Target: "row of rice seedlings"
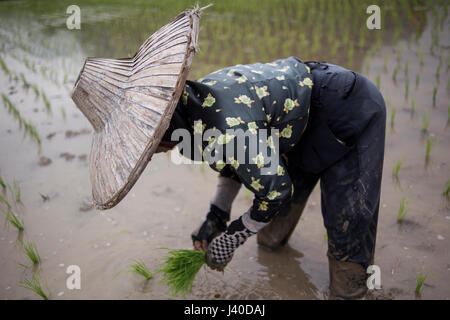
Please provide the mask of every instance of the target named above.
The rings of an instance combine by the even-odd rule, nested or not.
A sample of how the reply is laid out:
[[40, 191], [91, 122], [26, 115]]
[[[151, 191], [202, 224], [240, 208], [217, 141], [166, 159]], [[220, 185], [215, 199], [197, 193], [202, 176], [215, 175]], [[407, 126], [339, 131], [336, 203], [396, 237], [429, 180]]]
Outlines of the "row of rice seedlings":
[[392, 174], [393, 176], [394, 177], [398, 179], [398, 177], [399, 171], [402, 165], [403, 160], [401, 159], [402, 160], [398, 160], [395, 165], [394, 165]]
[[20, 286], [37, 294], [45, 300], [48, 300], [48, 296], [42, 288], [42, 286], [39, 278], [37, 274], [33, 272], [31, 279], [26, 279], [20, 282]]
[[131, 272], [141, 276], [144, 277], [145, 280], [148, 280], [154, 277], [153, 273], [151, 273], [145, 264], [142, 260], [135, 260], [135, 264], [134, 262], [130, 267], [129, 273], [130, 272]]
[[24, 129], [24, 134], [27, 135], [38, 144], [38, 147], [40, 147], [41, 141], [40, 137], [34, 125], [24, 119], [21, 115], [19, 111], [13, 103], [6, 95], [2, 93], [1, 95], [3, 102], [3, 103], [7, 110], [9, 114], [10, 114], [14, 117], [13, 118], [17, 120], [19, 124], [19, 127]]
[[402, 197], [399, 208], [397, 218], [397, 222], [400, 223], [403, 221], [406, 214], [409, 210], [408, 206], [408, 200], [404, 197]]

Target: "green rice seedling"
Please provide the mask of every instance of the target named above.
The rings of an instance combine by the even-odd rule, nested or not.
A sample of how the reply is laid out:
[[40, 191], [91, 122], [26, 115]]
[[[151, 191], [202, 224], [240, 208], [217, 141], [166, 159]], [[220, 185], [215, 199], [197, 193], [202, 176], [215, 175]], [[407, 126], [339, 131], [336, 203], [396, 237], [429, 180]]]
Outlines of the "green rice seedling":
[[151, 273], [145, 264], [142, 260], [135, 260], [135, 264], [134, 262], [130, 267], [131, 268], [129, 271], [141, 276], [145, 278], [145, 280], [149, 280], [149, 279], [153, 278], [154, 275]]
[[407, 78], [405, 82], [405, 99], [408, 99], [409, 91], [409, 79]]
[[8, 201], [4, 196], [0, 194], [0, 203], [2, 203], [6, 208], [7, 209], [6, 212], [10, 212], [11, 208], [11, 206]]
[[37, 294], [45, 300], [49, 300], [47, 295], [42, 288], [40, 281], [37, 274], [33, 272], [31, 279], [26, 279], [20, 282], [20, 286]]
[[394, 130], [395, 123], [396, 109], [394, 106], [391, 111], [390, 122], [391, 129]]
[[383, 67], [384, 72], [387, 72], [387, 66], [389, 58], [389, 54], [387, 53], [384, 58], [384, 62]]
[[178, 250], [169, 250], [162, 269], [157, 271], [162, 274], [162, 282], [167, 285], [172, 295], [175, 296], [179, 293], [181, 293], [184, 299], [187, 293], [191, 292], [192, 285], [198, 272], [205, 262], [206, 260], [206, 253], [201, 250], [193, 250], [182, 249]]
[[39, 264], [40, 262], [40, 258], [36, 245], [32, 242], [31, 241], [23, 244], [23, 248], [26, 254], [29, 258], [33, 264]]
[[399, 70], [397, 66], [394, 68], [394, 69], [392, 78], [395, 83], [396, 81], [397, 74]]
[[380, 88], [380, 77], [379, 73], [376, 77], [376, 85], [379, 90]]
[[6, 184], [1, 176], [0, 177], [0, 187], [1, 187], [3, 192], [7, 191], [6, 190]]
[[62, 107], [60, 108], [61, 114], [61, 115], [64, 121], [66, 121], [67, 115], [66, 117], [66, 113], [64, 107]]
[[416, 285], [415, 292], [416, 294], [420, 294], [421, 289], [426, 280], [429, 276], [424, 274], [422, 272], [417, 276], [416, 281]]
[[450, 188], [450, 178], [446, 183], [443, 190], [443, 195], [448, 197], [449, 196]]
[[437, 106], [436, 105], [437, 88], [437, 87], [438, 86], [434, 86], [433, 91], [433, 107]]
[[45, 107], [47, 113], [50, 114], [52, 113], [51, 106], [51, 104], [46, 95], [44, 91], [42, 89], [41, 91], [41, 96], [44, 103]]
[[400, 223], [402, 222], [405, 216], [408, 211], [409, 210], [407, 206], [408, 202], [408, 200], [404, 197], [403, 197], [400, 203], [400, 206], [398, 212], [397, 218], [397, 222]]
[[413, 117], [414, 116], [416, 112], [416, 108], [415, 97], [413, 96], [411, 100], [411, 117]]
[[405, 62], [404, 69], [404, 73], [406, 79], [408, 77], [409, 69], [409, 62], [407, 59]]
[[436, 74], [436, 79], [439, 84], [440, 75], [440, 71], [442, 66], [442, 57], [440, 57], [438, 67], [437, 65]]
[[393, 169], [393, 177], [397, 178], [398, 180], [398, 174], [400, 169], [402, 165], [402, 160], [398, 160], [394, 166]]
[[427, 116], [425, 111], [423, 111], [422, 118], [422, 124], [421, 129], [422, 133], [424, 133], [428, 132], [429, 122], [429, 120]]
[[432, 149], [434, 145], [434, 143], [429, 136], [426, 140], [426, 152], [425, 156], [426, 160], [428, 160]]
[[10, 192], [12, 195], [15, 202], [16, 203], [22, 203], [21, 198], [21, 192], [20, 187], [17, 182], [14, 179], [12, 187], [11, 185], [8, 185], [8, 190], [9, 188]]
[[19, 231], [23, 231], [24, 230], [24, 226], [22, 221], [20, 221], [18, 217], [11, 211], [9, 211], [7, 217], [7, 221], [12, 225]]
[[32, 86], [31, 84], [31, 87], [35, 95], [35, 100], [37, 100], [39, 98], [40, 94], [39, 87], [38, 89], [37, 85], [33, 84]]
[[400, 42], [399, 45], [397, 47], [397, 62], [400, 63], [403, 51], [403, 46]]
[[24, 129], [25, 136], [26, 134], [40, 146], [41, 141], [38, 133], [36, 128], [30, 123], [25, 120], [21, 115], [19, 111], [9, 98], [4, 94], [1, 94], [2, 99], [3, 103], [9, 114], [11, 114], [15, 120], [19, 123], [19, 127]]
[[24, 89], [28, 89], [30, 88], [30, 84], [26, 79], [23, 73], [19, 73], [21, 74], [19, 75], [23, 84], [23, 86], [26, 88]]
[[447, 122], [450, 122], [450, 103], [448, 106], [448, 117]]
[[418, 73], [416, 73], [416, 77], [415, 82], [416, 89], [418, 88], [420, 81], [420, 74]]
[[7, 66], [4, 60], [0, 57], [0, 66], [3, 72], [8, 76], [12, 75], [11, 74], [11, 72]]

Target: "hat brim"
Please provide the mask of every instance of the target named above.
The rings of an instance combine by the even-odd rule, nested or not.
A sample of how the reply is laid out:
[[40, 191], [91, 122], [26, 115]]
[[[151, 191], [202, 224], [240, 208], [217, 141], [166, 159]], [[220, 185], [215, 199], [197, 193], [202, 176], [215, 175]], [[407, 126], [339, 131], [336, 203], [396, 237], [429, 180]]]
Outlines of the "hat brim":
[[124, 198], [139, 178], [151, 158], [169, 125], [170, 121], [183, 89], [196, 50], [201, 9], [196, 8], [191, 10], [185, 10], [172, 21], [149, 37], [132, 58], [115, 59], [87, 58], [72, 92], [72, 98], [77, 106], [89, 120], [94, 128], [90, 157], [90, 175], [94, 205], [98, 209], [108, 209], [113, 207]]

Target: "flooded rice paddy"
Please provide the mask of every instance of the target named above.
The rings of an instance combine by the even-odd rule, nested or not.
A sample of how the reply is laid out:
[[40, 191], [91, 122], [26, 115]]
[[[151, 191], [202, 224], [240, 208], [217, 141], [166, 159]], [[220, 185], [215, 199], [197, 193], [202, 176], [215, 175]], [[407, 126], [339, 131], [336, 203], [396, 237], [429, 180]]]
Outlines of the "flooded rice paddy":
[[[170, 154], [156, 154], [126, 199], [109, 211], [95, 211], [90, 205], [90, 183], [87, 163], [91, 140], [92, 128], [70, 99], [70, 92], [86, 56], [121, 57], [131, 55], [146, 38], [185, 8], [193, 5], [193, 1], [78, 1], [81, 12], [81, 30], [67, 30], [66, 25], [68, 1], [0, 1], [0, 175], [5, 187], [0, 182], [0, 194], [4, 200], [0, 204], [0, 299], [40, 299], [35, 293], [19, 285], [36, 273], [49, 299], [172, 299], [158, 276], [146, 282], [128, 271], [134, 259], [142, 259], [151, 271], [159, 268], [166, 252], [160, 248], [191, 248], [190, 234], [204, 217], [215, 188], [216, 172], [199, 165], [176, 165], [170, 162]], [[252, 1], [214, 1], [202, 18], [199, 38], [201, 51], [195, 58], [190, 78], [194, 79], [220, 68], [239, 63], [265, 62], [293, 55], [305, 60], [328, 61], [362, 73], [379, 86], [387, 104], [387, 132], [382, 193], [375, 262], [381, 269], [381, 282], [385, 297], [397, 299], [450, 299], [450, 201], [444, 194], [450, 178], [450, 106], [449, 99], [450, 37], [447, 1]], [[320, 191], [318, 186], [310, 198], [300, 222], [288, 244], [278, 252], [267, 252], [256, 245], [256, 237], [252, 238], [238, 251], [224, 274], [202, 268], [188, 299], [326, 299], [328, 283], [327, 243], [320, 210]], [[373, 3], [381, 6], [382, 30], [366, 29], [366, 7]], [[81, 270], [81, 290], [68, 290], [66, 267], [77, 264]], [[252, 198], [242, 189], [233, 206], [232, 218], [236, 218], [248, 209]], [[35, 243], [41, 262], [35, 267], [24, 252], [22, 243]], [[19, 232], [8, 219], [7, 211], [13, 212], [25, 229]], [[419, 275], [427, 276], [419, 294], [414, 293]]]

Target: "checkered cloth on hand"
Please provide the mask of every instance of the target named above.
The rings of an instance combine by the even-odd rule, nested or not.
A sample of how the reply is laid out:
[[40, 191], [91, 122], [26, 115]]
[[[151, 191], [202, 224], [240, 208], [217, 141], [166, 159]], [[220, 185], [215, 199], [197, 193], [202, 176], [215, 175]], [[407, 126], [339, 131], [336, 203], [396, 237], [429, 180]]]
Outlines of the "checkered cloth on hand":
[[242, 218], [239, 218], [231, 223], [225, 232], [213, 239], [211, 243], [208, 248], [206, 262], [209, 267], [216, 270], [222, 271], [232, 258], [236, 248], [243, 244], [248, 238], [257, 232], [253, 232], [246, 228], [242, 222]]

